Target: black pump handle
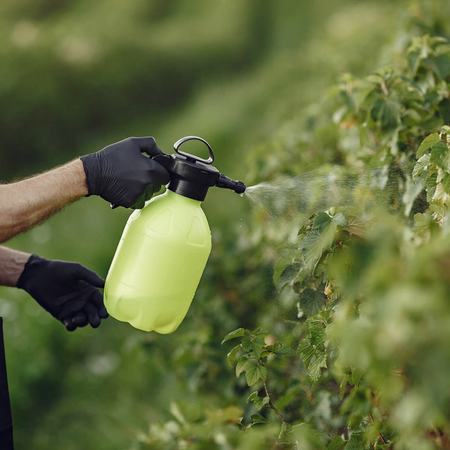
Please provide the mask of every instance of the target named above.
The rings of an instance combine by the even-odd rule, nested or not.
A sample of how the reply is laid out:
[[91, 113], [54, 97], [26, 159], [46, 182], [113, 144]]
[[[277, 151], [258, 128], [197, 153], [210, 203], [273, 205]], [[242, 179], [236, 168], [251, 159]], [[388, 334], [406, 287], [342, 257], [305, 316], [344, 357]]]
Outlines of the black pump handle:
[[[200, 137], [194, 136], [187, 136], [178, 140], [174, 145], [174, 150], [180, 155], [185, 157], [189, 160], [195, 162], [197, 161], [206, 164], [212, 164], [214, 160], [214, 155], [213, 151], [211, 147], [207, 141]], [[191, 140], [198, 140], [204, 143], [208, 147], [209, 153], [209, 157], [207, 160], [185, 152], [179, 150], [179, 147], [185, 142]]]

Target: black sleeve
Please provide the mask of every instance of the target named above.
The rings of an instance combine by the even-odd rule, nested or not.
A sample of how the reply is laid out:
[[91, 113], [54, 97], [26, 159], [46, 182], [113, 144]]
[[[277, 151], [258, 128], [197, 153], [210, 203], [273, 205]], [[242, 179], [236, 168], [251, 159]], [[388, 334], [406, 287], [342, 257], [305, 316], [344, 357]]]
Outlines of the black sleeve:
[[5, 450], [13, 450], [13, 432], [11, 411], [7, 377], [5, 355], [3, 333], [3, 320], [0, 316], [0, 449]]

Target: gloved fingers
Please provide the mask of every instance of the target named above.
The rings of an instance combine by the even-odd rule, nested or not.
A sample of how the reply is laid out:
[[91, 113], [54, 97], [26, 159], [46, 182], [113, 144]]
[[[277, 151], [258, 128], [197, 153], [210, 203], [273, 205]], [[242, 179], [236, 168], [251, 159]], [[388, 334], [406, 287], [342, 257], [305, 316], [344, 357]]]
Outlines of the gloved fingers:
[[74, 324], [73, 323], [71, 318], [67, 318], [63, 320], [62, 321], [62, 322], [68, 331], [72, 332], [72, 331], [76, 330], [77, 326]]
[[90, 301], [96, 308], [100, 317], [100, 318], [104, 319], [108, 317], [109, 315], [104, 304], [103, 297], [103, 295], [100, 291], [96, 290], [92, 295]]
[[68, 331], [73, 331], [78, 327], [84, 327], [89, 323], [93, 328], [97, 328], [100, 325], [101, 319], [109, 317], [103, 302], [103, 294], [98, 290], [90, 286], [83, 294], [72, 300], [68, 300], [59, 313], [58, 316]]
[[151, 199], [154, 193], [159, 191], [160, 188], [161, 187], [153, 184], [149, 184], [151, 185], [148, 185], [144, 193], [145, 201], [147, 201]]
[[60, 307], [56, 312], [52, 313], [60, 320], [64, 319], [68, 317], [73, 317], [83, 310], [85, 304], [92, 296], [92, 292], [97, 289], [85, 283], [86, 286], [82, 289], [79, 289], [67, 296], [60, 298], [59, 301]]
[[[159, 187], [161, 186], [155, 186], [153, 184], [149, 184], [146, 188], [143, 194], [140, 195], [136, 201], [131, 207], [133, 209], [141, 209], [145, 206], [145, 202], [151, 199], [154, 193], [161, 188]], [[155, 187], [158, 189], [156, 191]]]
[[95, 287], [100, 288], [104, 288], [105, 280], [96, 273], [80, 264], [77, 263], [74, 275], [75, 276], [84, 281]]
[[98, 310], [94, 304], [90, 302], [87, 302], [84, 307], [84, 311], [86, 314], [89, 323], [92, 327], [93, 328], [97, 328], [100, 324], [101, 321]]
[[85, 327], [88, 323], [88, 318], [86, 314], [83, 311], [79, 311], [72, 319], [72, 323], [77, 327]]
[[142, 153], [144, 152], [146, 153], [151, 157], [153, 157], [159, 154], [163, 153], [159, 147], [158, 147], [154, 138], [152, 137], [142, 137], [140, 138], [134, 138], [139, 140], [139, 148]]
[[143, 194], [138, 197], [138, 199], [128, 208], [135, 209], [142, 209], [145, 205], [145, 198], [144, 194]]
[[149, 183], [156, 185], [166, 185], [170, 182], [171, 178], [169, 173], [163, 165], [153, 160], [148, 158], [147, 160]]

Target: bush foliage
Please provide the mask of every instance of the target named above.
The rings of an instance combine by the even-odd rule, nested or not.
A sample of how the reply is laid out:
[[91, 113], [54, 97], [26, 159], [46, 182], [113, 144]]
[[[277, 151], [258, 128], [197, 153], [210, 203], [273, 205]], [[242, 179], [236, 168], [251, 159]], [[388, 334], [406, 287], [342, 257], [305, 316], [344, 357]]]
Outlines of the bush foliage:
[[[258, 254], [275, 262], [272, 280], [280, 293], [276, 301], [285, 304], [284, 318], [274, 314], [254, 321], [269, 330], [238, 328], [228, 334], [222, 343], [238, 339], [239, 344], [229, 350], [227, 359], [238, 377], [244, 373], [247, 386], [238, 384], [247, 405], [243, 410], [229, 405], [219, 412], [224, 421], [219, 424], [207, 416], [190, 420], [183, 413], [172, 411], [175, 420], [147, 434], [143, 448], [156, 448], [163, 442], [179, 442], [174, 448], [206, 448], [389, 449], [427, 449], [450, 448], [448, 380], [449, 343], [449, 237], [447, 221], [450, 186], [449, 92], [450, 84], [450, 44], [445, 37], [425, 34], [411, 38], [397, 61], [361, 79], [346, 73], [320, 106], [290, 126], [296, 132], [255, 151], [249, 158], [250, 165], [266, 164], [268, 155], [280, 156], [273, 148], [281, 146], [290, 153], [279, 160], [272, 174], [286, 176], [251, 188], [251, 195], [265, 226], [254, 247], [279, 244], [277, 256]], [[321, 167], [294, 177], [296, 167], [312, 164], [312, 154], [322, 162]], [[174, 427], [168, 441], [164, 441], [170, 423]], [[200, 433], [194, 430], [197, 423], [207, 425]], [[306, 195], [295, 193], [308, 184]], [[235, 422], [234, 431], [224, 429]], [[235, 434], [238, 427], [242, 428], [239, 439]], [[269, 217], [275, 210], [277, 219]]]

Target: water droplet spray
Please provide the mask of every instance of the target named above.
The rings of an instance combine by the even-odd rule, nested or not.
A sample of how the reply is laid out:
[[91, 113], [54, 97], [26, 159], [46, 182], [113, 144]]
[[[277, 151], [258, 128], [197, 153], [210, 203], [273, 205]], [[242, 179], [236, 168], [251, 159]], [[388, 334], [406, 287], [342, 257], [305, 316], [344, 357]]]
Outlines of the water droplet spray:
[[291, 219], [299, 214], [309, 215], [314, 212], [326, 210], [333, 206], [348, 206], [360, 202], [371, 203], [375, 205], [388, 207], [392, 193], [397, 186], [398, 181], [394, 179], [390, 180], [383, 169], [378, 167], [366, 170], [359, 174], [349, 172], [340, 166], [312, 170], [296, 176], [283, 175], [267, 182], [262, 182], [256, 185], [248, 187], [241, 195], [247, 199], [253, 207], [264, 212], [271, 219]]

